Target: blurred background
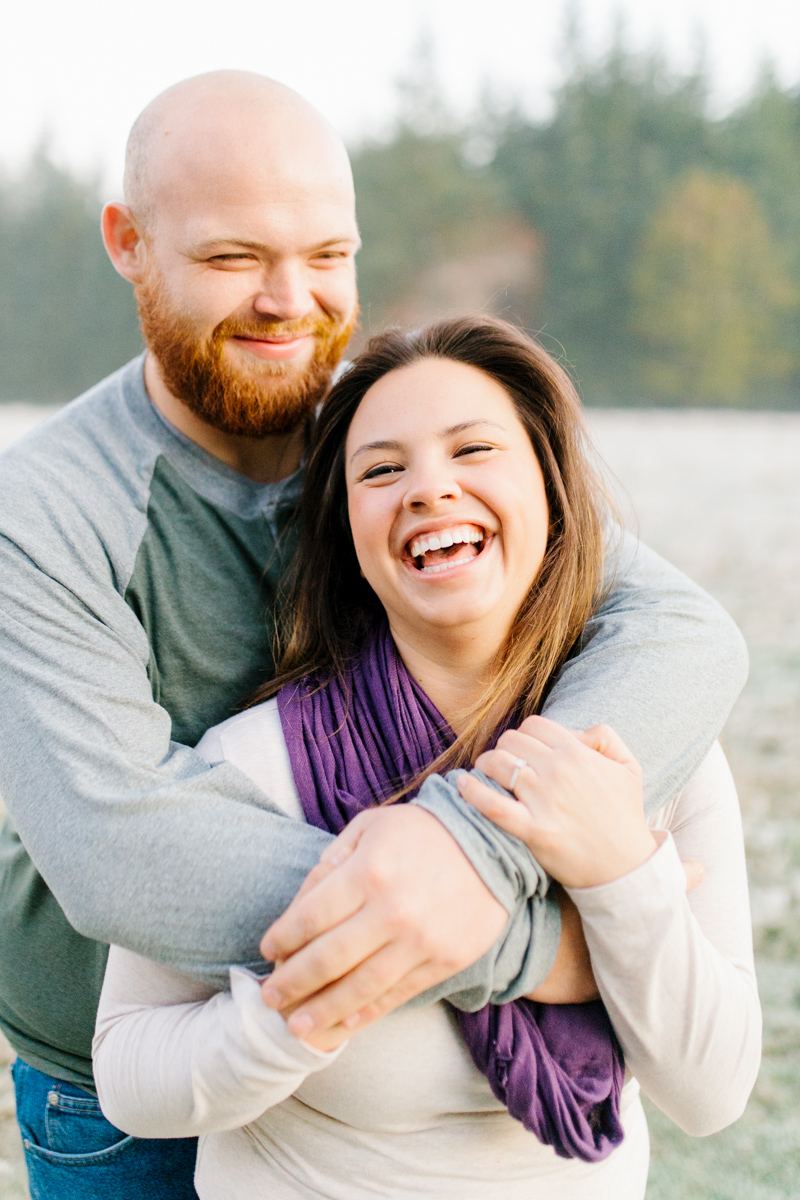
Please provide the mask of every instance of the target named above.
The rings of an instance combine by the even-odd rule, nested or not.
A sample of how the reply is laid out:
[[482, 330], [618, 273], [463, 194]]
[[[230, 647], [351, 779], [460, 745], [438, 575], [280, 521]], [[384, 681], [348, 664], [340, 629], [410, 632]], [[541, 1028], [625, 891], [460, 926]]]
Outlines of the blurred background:
[[[224, 13], [210, 0], [141, 0], [133, 11], [114, 12], [98, 0], [42, 1], [4, 13], [0, 143], [0, 448], [140, 350], [132, 295], [105, 259], [97, 227], [102, 200], [119, 194], [125, 135], [136, 114], [156, 93], [179, 78], [221, 66], [268, 73], [303, 92], [344, 133], [352, 152], [363, 244], [358, 266], [363, 318], [358, 340], [389, 322], [414, 324], [445, 313], [492, 310], [536, 333], [574, 375], [587, 406], [592, 428], [633, 529], [717, 596], [741, 624], [751, 648], [752, 676], [723, 736], [742, 796], [766, 1032], [764, 1066], [747, 1114], [733, 1129], [703, 1141], [691, 1141], [650, 1107], [653, 1161], [647, 1200], [783, 1200], [800, 1195], [800, 609], [800, 7], [795, 0], [586, 0], [580, 5], [551, 0], [405, 0], [402, 6], [347, 0]], [[0, 1063], [0, 1200], [26, 1197], [9, 1080]]]

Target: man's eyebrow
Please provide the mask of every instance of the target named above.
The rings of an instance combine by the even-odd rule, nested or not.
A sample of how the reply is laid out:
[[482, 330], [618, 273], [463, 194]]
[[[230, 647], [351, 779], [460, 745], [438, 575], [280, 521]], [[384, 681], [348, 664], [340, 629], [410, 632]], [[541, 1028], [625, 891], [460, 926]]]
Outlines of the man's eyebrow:
[[[476, 426], [489, 426], [506, 431], [503, 425], [487, 419], [477, 419], [456, 424], [444, 429], [437, 436], [444, 438], [467, 430]], [[350, 457], [351, 461], [364, 452], [376, 450], [397, 450], [402, 449], [402, 443], [391, 440], [376, 440], [362, 445], [356, 449]]]
[[[199, 243], [196, 249], [198, 253], [206, 253], [222, 246], [233, 246], [258, 252], [270, 249], [263, 243], [237, 237], [218, 236]], [[340, 237], [333, 237], [307, 248], [306, 252], [323, 250], [332, 246], [344, 244], [352, 244], [357, 250], [361, 244], [359, 237], [347, 234]]]

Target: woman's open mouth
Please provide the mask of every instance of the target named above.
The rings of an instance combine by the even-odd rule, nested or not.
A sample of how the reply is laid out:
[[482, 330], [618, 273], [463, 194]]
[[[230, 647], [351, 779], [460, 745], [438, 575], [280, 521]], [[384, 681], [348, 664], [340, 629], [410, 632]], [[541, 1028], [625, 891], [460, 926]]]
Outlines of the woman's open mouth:
[[446, 572], [470, 562], [479, 556], [491, 537], [482, 527], [469, 523], [465, 523], [416, 535], [406, 543], [404, 557], [415, 570], [426, 575]]

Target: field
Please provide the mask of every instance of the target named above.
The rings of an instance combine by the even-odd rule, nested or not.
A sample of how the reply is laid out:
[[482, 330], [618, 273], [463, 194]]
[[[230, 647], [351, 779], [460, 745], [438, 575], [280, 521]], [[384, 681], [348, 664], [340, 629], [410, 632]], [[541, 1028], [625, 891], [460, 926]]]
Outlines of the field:
[[[617, 480], [628, 521], [654, 547], [704, 585], [730, 610], [747, 636], [751, 654], [751, 678], [725, 730], [724, 743], [738, 781], [745, 820], [761, 990], [766, 1022], [764, 1062], [755, 1092], [744, 1118], [732, 1129], [702, 1141], [688, 1139], [650, 1108], [653, 1160], [647, 1200], [788, 1200], [800, 1195], [800, 875], [800, 414], [681, 411], [593, 410], [592, 425], [598, 444]], [[10, 1082], [5, 1071], [0, 1076], [0, 1200], [26, 1197], [20, 1149], [13, 1124]], [[0, 410], [0, 447], [30, 424], [37, 411], [12, 405]]]

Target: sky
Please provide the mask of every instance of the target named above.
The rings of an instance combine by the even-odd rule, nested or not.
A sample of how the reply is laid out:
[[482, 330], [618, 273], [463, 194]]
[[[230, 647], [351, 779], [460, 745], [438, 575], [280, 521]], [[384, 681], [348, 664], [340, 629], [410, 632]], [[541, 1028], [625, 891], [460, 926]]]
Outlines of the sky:
[[[107, 193], [118, 191], [126, 133], [137, 113], [155, 94], [181, 78], [225, 66], [253, 70], [273, 76], [298, 90], [320, 108], [351, 143], [386, 131], [397, 107], [397, 80], [406, 72], [422, 36], [430, 38], [443, 93], [456, 113], [468, 113], [487, 84], [499, 98], [519, 100], [532, 114], [544, 115], [561, 75], [566, 0], [343, 0], [225, 3], [216, 0], [138, 0], [124, 7], [110, 0], [39, 0], [33, 4], [6, 1], [0, 27], [4, 55], [0, 75], [0, 166], [14, 171], [44, 134], [56, 159], [86, 172], [100, 172]], [[638, 48], [660, 47], [678, 69], [690, 68], [703, 41], [713, 83], [712, 106], [721, 114], [745, 97], [761, 64], [769, 57], [784, 85], [800, 82], [800, 0], [571, 0], [581, 14], [587, 45], [598, 51], [608, 43], [616, 17], [624, 19], [630, 44]]]

